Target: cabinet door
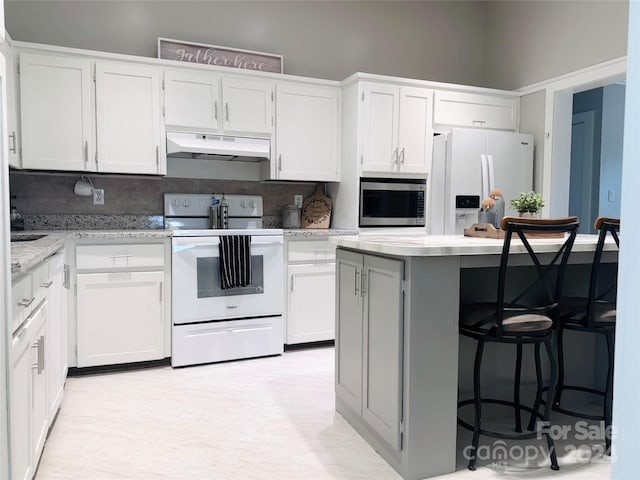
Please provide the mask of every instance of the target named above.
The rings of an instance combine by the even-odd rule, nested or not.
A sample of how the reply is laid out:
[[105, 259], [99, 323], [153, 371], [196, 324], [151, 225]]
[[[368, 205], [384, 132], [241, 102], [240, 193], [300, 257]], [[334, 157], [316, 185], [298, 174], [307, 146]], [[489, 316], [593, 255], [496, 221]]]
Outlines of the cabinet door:
[[273, 114], [274, 86], [273, 82], [222, 77], [222, 91], [224, 108], [223, 117], [223, 128], [226, 133], [270, 134], [273, 130]]
[[403, 261], [365, 255], [363, 274], [364, 305], [363, 358], [363, 396], [362, 417], [393, 449], [401, 450], [400, 423], [402, 419], [403, 311], [403, 294], [402, 290], [403, 270]]
[[173, 126], [198, 129], [205, 131], [219, 131], [220, 105], [220, 76], [199, 72], [178, 71], [166, 70], [165, 75], [165, 124]]
[[398, 159], [399, 87], [391, 85], [363, 84], [363, 113], [362, 122], [363, 126], [362, 147], [362, 171], [367, 172], [391, 172], [397, 169]]
[[20, 57], [20, 106], [22, 149], [22, 167], [30, 169], [89, 171], [95, 171], [95, 164], [90, 157], [93, 150], [91, 143], [91, 99], [90, 66], [88, 60], [83, 59], [38, 55], [22, 53]]
[[291, 84], [278, 84], [277, 92], [276, 140], [277, 178], [287, 180], [320, 181], [339, 181], [338, 168], [338, 133], [339, 129], [338, 106], [338, 88], [299, 85]]
[[23, 480], [31, 479], [33, 470], [31, 466], [32, 453], [31, 438], [32, 383], [32, 366], [33, 360], [30, 342], [25, 338], [28, 334], [28, 329], [22, 329], [12, 340], [12, 365], [10, 394], [11, 398], [10, 414], [11, 424], [11, 454], [12, 478]]
[[48, 305], [46, 300], [39, 309], [33, 314], [31, 322], [35, 325], [39, 325], [32, 337], [31, 349], [32, 353], [32, 410], [31, 415], [32, 437], [32, 455], [34, 466], [39, 458], [45, 443], [48, 427], [48, 413], [46, 381], [47, 366], [45, 354], [47, 346], [46, 333], [46, 327], [48, 312]]
[[336, 265], [336, 340], [335, 344], [336, 362], [336, 395], [358, 414], [362, 413], [362, 356], [363, 352], [362, 345], [363, 324], [362, 309], [363, 303], [361, 291], [362, 255], [338, 249]]
[[116, 173], [166, 174], [166, 150], [162, 132], [160, 110], [160, 71], [153, 67], [124, 64], [97, 62], [96, 67], [96, 101], [97, 123], [98, 171]]
[[434, 102], [434, 123], [437, 124], [495, 129], [517, 130], [519, 109], [519, 99], [487, 95], [456, 92], [436, 91]]
[[10, 167], [16, 168], [20, 168], [21, 164], [19, 152], [20, 138], [19, 134], [17, 108], [18, 97], [17, 81], [18, 83], [17, 72], [17, 57], [7, 43], [3, 43], [0, 47], [4, 56], [5, 70], [3, 77], [3, 83], [6, 88], [6, 96], [3, 97], [7, 112], [7, 126], [6, 133], [8, 140], [8, 162]]
[[164, 357], [164, 333], [165, 327], [163, 291], [164, 272], [128, 272], [81, 274], [77, 275], [77, 327], [78, 367], [124, 363], [160, 359]]
[[64, 286], [64, 271], [60, 268], [53, 268], [54, 261], [59, 262], [61, 254], [49, 260], [52, 267], [49, 287], [47, 292], [48, 314], [46, 331], [47, 347], [45, 352], [47, 372], [47, 402], [49, 419], [54, 417], [61, 403], [66, 375], [67, 335], [66, 304], [66, 290]]
[[288, 265], [288, 272], [287, 345], [316, 341], [331, 340], [335, 339], [335, 263], [318, 263], [312, 264]]
[[399, 171], [405, 173], [427, 174], [430, 172], [432, 155], [433, 141], [432, 113], [433, 91], [427, 89], [410, 87], [400, 87], [399, 125], [398, 146], [400, 151], [399, 156]]

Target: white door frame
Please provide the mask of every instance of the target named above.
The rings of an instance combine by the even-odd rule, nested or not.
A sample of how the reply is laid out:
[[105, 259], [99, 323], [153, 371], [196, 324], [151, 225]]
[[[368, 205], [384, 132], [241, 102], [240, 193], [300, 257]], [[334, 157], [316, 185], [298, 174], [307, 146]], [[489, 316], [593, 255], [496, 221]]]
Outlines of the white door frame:
[[7, 111], [5, 106], [6, 92], [5, 76], [7, 71], [4, 56], [0, 53], [0, 191], [0, 326], [0, 478], [9, 478], [9, 389], [9, 371], [8, 332], [10, 315], [11, 295], [10, 288], [11, 282], [10, 259], [9, 187], [8, 174], [8, 148], [6, 138]]

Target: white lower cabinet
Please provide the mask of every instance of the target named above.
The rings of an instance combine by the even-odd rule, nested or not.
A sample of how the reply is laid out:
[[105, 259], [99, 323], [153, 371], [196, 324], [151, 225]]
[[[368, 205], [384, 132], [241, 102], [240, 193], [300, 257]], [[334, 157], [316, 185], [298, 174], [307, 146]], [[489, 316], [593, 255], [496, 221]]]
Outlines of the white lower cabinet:
[[402, 372], [404, 309], [403, 281], [404, 277], [404, 261], [343, 250], [338, 250], [336, 258], [337, 291], [336, 326], [336, 398], [350, 408], [353, 414], [392, 449], [398, 451], [402, 449], [402, 393], [403, 389]]
[[285, 343], [289, 345], [319, 341], [333, 340], [335, 335], [335, 247], [328, 240], [287, 240], [287, 272], [286, 287], [287, 297], [286, 320], [286, 338]]
[[164, 272], [118, 272], [77, 274], [77, 327], [78, 367], [114, 364], [160, 359], [164, 357], [164, 331], [165, 323], [163, 302], [164, 294]]
[[310, 264], [292, 265], [288, 267], [289, 279], [287, 322], [287, 344], [293, 344], [334, 339], [335, 335], [335, 263], [321, 263], [319, 264]]
[[11, 423], [12, 479], [31, 479], [34, 473], [45, 441], [49, 423], [46, 390], [45, 352], [47, 313], [47, 302], [43, 301], [13, 337], [11, 352]]
[[22, 321], [18, 324], [12, 337], [11, 352], [11, 401], [10, 406], [11, 428], [11, 479], [29, 479], [33, 477], [51, 424], [61, 403], [67, 371], [67, 329], [67, 289], [65, 257], [63, 253], [58, 252], [37, 265], [27, 273], [12, 282], [13, 297], [24, 299], [19, 304]]

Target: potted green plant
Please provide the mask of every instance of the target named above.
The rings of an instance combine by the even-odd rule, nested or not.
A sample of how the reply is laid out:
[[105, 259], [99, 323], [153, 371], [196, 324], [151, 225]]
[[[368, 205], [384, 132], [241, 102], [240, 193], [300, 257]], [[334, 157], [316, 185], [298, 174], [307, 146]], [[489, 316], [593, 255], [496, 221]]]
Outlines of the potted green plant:
[[518, 198], [513, 199], [510, 201], [511, 207], [519, 212], [520, 216], [537, 216], [539, 211], [544, 205], [544, 200], [541, 194], [533, 191], [528, 192], [521, 192]]

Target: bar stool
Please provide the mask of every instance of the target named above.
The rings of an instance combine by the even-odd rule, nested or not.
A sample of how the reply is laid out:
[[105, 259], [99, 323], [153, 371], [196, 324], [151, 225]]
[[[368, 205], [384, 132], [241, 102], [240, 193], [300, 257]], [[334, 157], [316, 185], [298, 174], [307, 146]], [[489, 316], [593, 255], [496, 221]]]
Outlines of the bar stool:
[[[612, 388], [614, 365], [614, 339], [616, 320], [616, 314], [615, 295], [617, 286], [616, 275], [608, 283], [602, 280], [602, 257], [606, 239], [610, 233], [618, 249], [620, 220], [615, 218], [599, 217], [595, 221], [595, 228], [600, 232], [592, 264], [590, 278], [588, 294], [587, 298], [567, 297], [560, 300], [556, 349], [559, 363], [558, 383], [554, 400], [553, 410], [571, 416], [599, 421], [604, 420], [607, 433], [605, 437], [606, 452], [610, 454], [611, 439], [608, 433], [611, 425], [612, 409]], [[564, 359], [566, 354], [563, 343], [563, 335], [566, 330], [602, 335], [606, 338], [608, 360], [606, 386], [604, 391], [575, 385], [565, 385]], [[602, 396], [604, 400], [603, 415], [593, 415], [569, 409], [561, 406], [562, 393], [567, 390], [588, 393]]]
[[[543, 425], [548, 425], [550, 414], [550, 402], [554, 397], [554, 389], [557, 373], [557, 366], [551, 343], [556, 312], [561, 291], [563, 277], [579, 224], [577, 217], [554, 219], [537, 219], [504, 217], [501, 225], [505, 233], [498, 274], [496, 303], [478, 303], [462, 306], [460, 317], [460, 334], [477, 341], [473, 372], [473, 398], [457, 402], [459, 407], [474, 404], [474, 424], [467, 423], [458, 416], [458, 424], [464, 428], [473, 431], [473, 436], [468, 468], [475, 471], [480, 435], [509, 440], [535, 439], [541, 433], [545, 436], [551, 459], [551, 467], [554, 471], [559, 469], [553, 440], [547, 430], [534, 431], [535, 419], [543, 420]], [[514, 401], [509, 401], [481, 397], [481, 367], [484, 348], [487, 343], [516, 344], [516, 359], [514, 389]], [[537, 389], [533, 407], [523, 406], [520, 401], [520, 382], [522, 358], [522, 346], [529, 344], [534, 345]], [[515, 409], [516, 434], [488, 430], [482, 426], [482, 404], [506, 405]], [[523, 288], [515, 288], [510, 281], [516, 272], [509, 261], [515, 257], [522, 259], [525, 252], [524, 258], [530, 259], [534, 272]], [[543, 413], [540, 413], [543, 388], [540, 350], [543, 343], [551, 366], [550, 386]], [[558, 234], [564, 237], [556, 244], [529, 242], [537, 234]], [[522, 433], [520, 414], [522, 409], [530, 414], [529, 431]], [[514, 236], [520, 239], [521, 245], [511, 241]]]

